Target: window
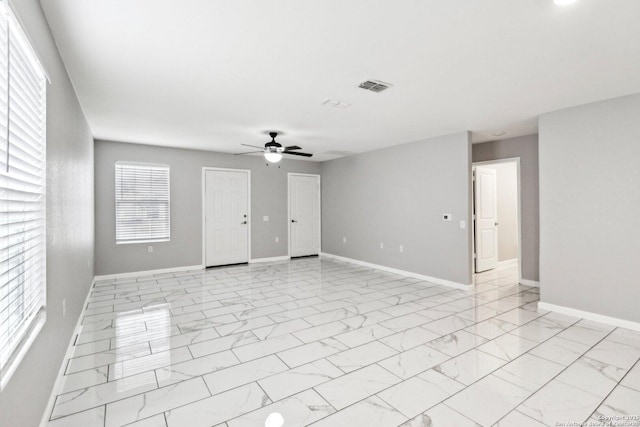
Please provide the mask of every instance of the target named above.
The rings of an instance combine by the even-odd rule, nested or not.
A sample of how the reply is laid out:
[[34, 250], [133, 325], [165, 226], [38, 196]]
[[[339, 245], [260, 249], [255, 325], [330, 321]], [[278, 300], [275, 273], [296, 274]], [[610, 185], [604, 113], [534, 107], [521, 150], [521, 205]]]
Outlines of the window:
[[115, 167], [115, 194], [116, 216], [116, 243], [132, 243], [166, 241], [170, 240], [170, 204], [169, 167], [164, 165], [136, 164], [132, 163], [116, 162]]
[[4, 387], [44, 323], [46, 298], [46, 173], [46, 77], [28, 41], [6, 3], [2, 2], [0, 6], [0, 391]]

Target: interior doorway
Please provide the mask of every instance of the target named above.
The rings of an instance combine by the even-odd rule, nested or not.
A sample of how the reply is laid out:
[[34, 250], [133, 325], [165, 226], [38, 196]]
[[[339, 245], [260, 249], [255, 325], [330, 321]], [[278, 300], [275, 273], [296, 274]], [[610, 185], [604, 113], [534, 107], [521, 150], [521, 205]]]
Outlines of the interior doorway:
[[207, 267], [245, 263], [249, 262], [250, 250], [250, 170], [243, 170], [212, 168], [203, 168], [203, 265]]
[[499, 269], [517, 264], [518, 282], [522, 280], [521, 257], [521, 207], [520, 184], [520, 158], [514, 158], [472, 163], [473, 185], [473, 259], [473, 273], [479, 273]]

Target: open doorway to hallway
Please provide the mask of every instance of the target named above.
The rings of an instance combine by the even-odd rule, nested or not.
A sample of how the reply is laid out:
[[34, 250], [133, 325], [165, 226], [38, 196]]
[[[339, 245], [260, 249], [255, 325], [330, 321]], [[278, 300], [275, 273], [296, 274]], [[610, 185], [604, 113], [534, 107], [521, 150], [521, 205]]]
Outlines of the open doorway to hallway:
[[489, 272], [498, 273], [507, 269], [514, 280], [521, 281], [521, 226], [520, 213], [521, 209], [520, 196], [520, 171], [519, 158], [473, 163], [473, 248], [474, 252], [472, 269], [474, 273], [492, 276]]

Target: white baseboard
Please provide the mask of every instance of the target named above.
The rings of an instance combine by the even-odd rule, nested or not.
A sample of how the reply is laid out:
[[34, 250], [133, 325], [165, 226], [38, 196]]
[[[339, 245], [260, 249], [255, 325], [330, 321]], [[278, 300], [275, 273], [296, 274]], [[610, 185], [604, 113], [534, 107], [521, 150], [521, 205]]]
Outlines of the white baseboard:
[[81, 326], [81, 322], [88, 304], [92, 290], [96, 281], [95, 276], [89, 288], [81, 311], [77, 320], [69, 342], [67, 346], [66, 351], [58, 372], [46, 407], [41, 419], [39, 427], [47, 427], [49, 422], [49, 416], [52, 412], [57, 395], [58, 390], [63, 386], [63, 376], [66, 366], [66, 361], [71, 358], [73, 349], [74, 340]]
[[512, 259], [501, 261], [500, 261], [496, 264], [499, 266], [504, 266], [512, 264], [516, 264], [518, 261], [518, 259], [516, 258], [512, 258]]
[[125, 278], [136, 277], [146, 275], [166, 274], [169, 273], [189, 271], [196, 270], [200, 270], [204, 269], [204, 265], [195, 265], [191, 266], [176, 267], [161, 269], [140, 271], [130, 272], [96, 276], [95, 277], [94, 281], [108, 280], [112, 279]]
[[407, 271], [376, 264], [366, 262], [336, 255], [321, 252], [320, 256], [334, 259], [380, 270], [387, 272], [415, 278], [433, 283], [455, 288], [460, 289], [467, 290], [473, 287], [473, 284], [463, 284], [447, 280], [424, 275]]
[[286, 261], [290, 260], [290, 256], [278, 256], [278, 257], [258, 258], [249, 260], [249, 263], [258, 263], [271, 262]]
[[540, 283], [541, 282], [532, 280], [526, 279], [520, 279], [519, 283], [526, 286], [539, 287], [540, 287]]
[[558, 313], [586, 319], [618, 327], [640, 331], [640, 323], [590, 312], [557, 305], [543, 302], [538, 302], [538, 307], [541, 309], [556, 312]]

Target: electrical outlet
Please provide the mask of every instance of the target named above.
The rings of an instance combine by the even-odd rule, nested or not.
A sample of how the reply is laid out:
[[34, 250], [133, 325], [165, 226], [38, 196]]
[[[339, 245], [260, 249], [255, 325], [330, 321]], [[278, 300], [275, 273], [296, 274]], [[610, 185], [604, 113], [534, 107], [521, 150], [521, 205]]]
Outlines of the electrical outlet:
[[279, 243], [279, 238], [277, 235], [275, 238], [275, 243]]
[[382, 242], [380, 242], [380, 249], [383, 249], [384, 247], [384, 243]]
[[401, 245], [399, 247], [399, 252], [402, 253], [404, 252], [404, 247], [405, 246]]
[[66, 317], [66, 299], [63, 299], [62, 302], [62, 310], [63, 318]]
[[154, 249], [153, 246], [149, 245], [147, 247], [148, 253], [152, 253]]
[[343, 237], [343, 244], [346, 244], [347, 240], [347, 238], [345, 237]]

